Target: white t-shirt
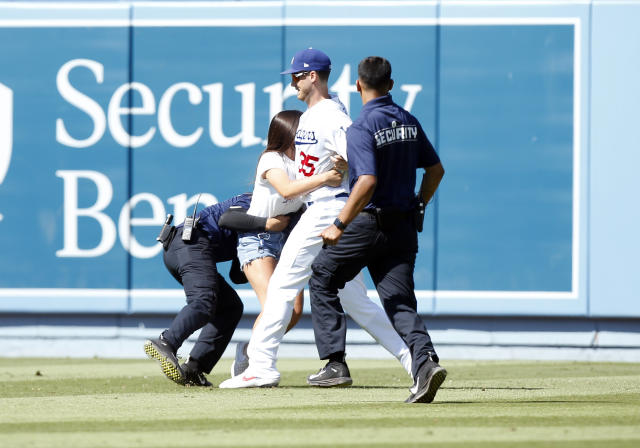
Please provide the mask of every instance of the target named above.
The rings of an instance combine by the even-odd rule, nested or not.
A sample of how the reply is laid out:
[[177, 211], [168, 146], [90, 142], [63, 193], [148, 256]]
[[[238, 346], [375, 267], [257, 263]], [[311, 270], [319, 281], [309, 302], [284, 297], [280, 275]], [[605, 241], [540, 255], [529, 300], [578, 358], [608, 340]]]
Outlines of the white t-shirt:
[[[295, 140], [296, 150], [295, 163], [297, 179], [329, 171], [333, 166], [331, 155], [340, 155], [347, 161], [346, 140], [346, 130], [351, 124], [351, 120], [344, 110], [344, 106], [340, 103], [331, 99], [324, 99], [305, 111], [300, 118]], [[337, 194], [349, 192], [348, 176], [345, 176], [340, 187], [323, 186], [307, 194], [302, 199], [306, 202], [328, 197], [333, 197]]]
[[267, 218], [294, 212], [301, 207], [302, 203], [301, 198], [296, 198], [288, 200], [282, 197], [263, 175], [267, 171], [271, 169], [280, 169], [285, 171], [290, 179], [295, 179], [295, 167], [294, 162], [281, 152], [270, 151], [263, 154], [260, 158], [258, 163], [254, 185], [253, 194], [248, 214]]

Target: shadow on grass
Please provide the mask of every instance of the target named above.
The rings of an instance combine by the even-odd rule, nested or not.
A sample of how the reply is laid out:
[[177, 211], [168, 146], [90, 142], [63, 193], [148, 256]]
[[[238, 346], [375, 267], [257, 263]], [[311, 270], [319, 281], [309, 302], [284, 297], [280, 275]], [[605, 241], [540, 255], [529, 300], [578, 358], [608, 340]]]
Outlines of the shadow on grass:
[[[377, 385], [373, 386], [361, 385], [355, 385], [344, 387], [324, 387], [304, 385], [279, 385], [278, 389], [314, 389], [319, 390], [340, 388], [345, 389], [374, 390], [377, 389], [402, 390], [408, 389], [411, 385], [401, 386], [397, 386]], [[479, 386], [469, 387], [461, 387], [443, 386], [438, 389], [441, 390], [478, 390], [482, 391], [489, 390], [502, 390], [527, 391], [546, 390], [546, 388], [538, 387], [483, 387]]]
[[480, 386], [468, 387], [460, 387], [444, 386], [439, 389], [441, 390], [445, 389], [452, 390], [483, 390], [481, 391], [488, 390], [544, 390], [547, 388], [537, 387], [484, 387]]
[[347, 389], [370, 390], [380, 389], [399, 390], [407, 390], [411, 385], [403, 386], [378, 386], [355, 385], [344, 387], [327, 387], [304, 385], [281, 385], [276, 388], [281, 389], [298, 389], [317, 390], [340, 389]]
[[617, 401], [603, 401], [585, 400], [581, 401], [577, 400], [561, 400], [542, 399], [538, 400], [479, 400], [457, 401], [435, 401], [428, 406], [441, 405], [450, 405], [454, 404], [461, 405], [476, 405], [480, 404], [484, 405], [489, 404], [574, 404], [578, 405], [589, 404], [601, 404], [605, 403], [612, 404], [621, 404]]

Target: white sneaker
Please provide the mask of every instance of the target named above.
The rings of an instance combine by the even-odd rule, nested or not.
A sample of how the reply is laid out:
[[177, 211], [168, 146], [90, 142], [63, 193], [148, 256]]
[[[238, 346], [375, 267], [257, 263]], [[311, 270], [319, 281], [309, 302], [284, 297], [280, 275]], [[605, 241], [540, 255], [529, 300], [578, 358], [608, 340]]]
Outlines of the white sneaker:
[[239, 375], [247, 369], [249, 365], [249, 359], [246, 353], [248, 345], [248, 342], [239, 342], [236, 346], [235, 360], [233, 362], [231, 366], [231, 376], [234, 377]]
[[253, 375], [249, 372], [246, 371], [242, 374], [238, 375], [226, 380], [219, 385], [219, 388], [241, 388], [264, 387], [274, 387], [278, 386], [279, 382], [279, 378], [275, 379], [260, 378]]

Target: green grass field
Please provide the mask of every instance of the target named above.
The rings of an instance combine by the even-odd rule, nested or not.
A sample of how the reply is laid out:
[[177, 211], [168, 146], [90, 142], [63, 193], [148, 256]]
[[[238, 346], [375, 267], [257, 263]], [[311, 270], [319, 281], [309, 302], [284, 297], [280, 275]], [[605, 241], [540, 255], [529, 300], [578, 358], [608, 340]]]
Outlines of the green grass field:
[[[450, 374], [432, 404], [412, 405], [404, 404], [411, 381], [394, 361], [350, 360], [354, 386], [346, 389], [315, 389], [305, 386], [305, 376], [322, 365], [316, 360], [280, 360], [281, 387], [269, 389], [226, 390], [178, 387], [162, 376], [156, 363], [150, 360], [0, 359], [0, 447], [148, 447], [323, 446], [410, 447], [414, 446], [545, 447], [597, 447], [640, 446], [640, 364], [552, 362], [498, 362], [452, 361], [444, 363]], [[216, 385], [226, 378], [230, 360], [223, 360], [208, 378]]]

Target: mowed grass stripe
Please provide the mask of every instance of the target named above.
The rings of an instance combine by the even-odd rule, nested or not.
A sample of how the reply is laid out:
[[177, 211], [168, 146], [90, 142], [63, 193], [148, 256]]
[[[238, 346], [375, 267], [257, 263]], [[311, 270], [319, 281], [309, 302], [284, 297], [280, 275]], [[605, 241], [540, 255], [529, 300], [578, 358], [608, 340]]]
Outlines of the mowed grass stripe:
[[[637, 400], [629, 401], [623, 396], [605, 403], [600, 400], [571, 402], [569, 397], [562, 401], [520, 403], [514, 402], [497, 403], [493, 402], [459, 403], [437, 402], [427, 407], [409, 406], [395, 402], [383, 403], [362, 400], [356, 403], [347, 404], [334, 401], [317, 400], [316, 404], [310, 404], [308, 399], [300, 400], [290, 396], [276, 396], [275, 391], [271, 394], [259, 395], [242, 394], [226, 395], [223, 403], [207, 395], [178, 397], [174, 395], [152, 394], [144, 400], [138, 400], [139, 396], [84, 396], [79, 400], [68, 400], [64, 398], [29, 399], [14, 399], [2, 400], [3, 408], [2, 426], [14, 424], [52, 425], [78, 422], [82, 423], [111, 421], [147, 421], [170, 422], [175, 420], [176, 407], [180, 405], [187, 406], [185, 410], [198, 409], [198, 415], [192, 415], [180, 408], [180, 419], [199, 422], [202, 414], [205, 421], [228, 419], [242, 423], [247, 420], [258, 422], [262, 420], [280, 425], [293, 421], [321, 421], [325, 419], [336, 421], [366, 421], [378, 416], [384, 421], [401, 423], [415, 418], [423, 422], [466, 425], [471, 421], [495, 424], [521, 419], [532, 424], [546, 425], [555, 422], [573, 424], [575, 419], [583, 421], [585, 425], [627, 423], [640, 424], [639, 405]], [[286, 402], [288, 406], [271, 406], [273, 402]]]
[[601, 428], [569, 427], [540, 429], [536, 428], [512, 428], [507, 426], [498, 428], [470, 427], [463, 429], [456, 427], [426, 427], [403, 427], [404, 438], [408, 439], [407, 443], [398, 439], [398, 435], [385, 428], [370, 428], [364, 433], [361, 428], [345, 427], [314, 428], [301, 431], [284, 431], [280, 428], [258, 429], [247, 428], [242, 432], [235, 431], [202, 429], [194, 433], [174, 430], [154, 431], [133, 430], [126, 432], [86, 432], [80, 431], [70, 434], [8, 434], [2, 438], [11, 446], [46, 446], [51, 447], [74, 446], [85, 446], [93, 440], [100, 441], [96, 446], [108, 447], [119, 446], [157, 447], [162, 446], [285, 446], [289, 447], [306, 446], [406, 446], [412, 443], [418, 446], [438, 446], [452, 442], [474, 446], [479, 443], [492, 443], [507, 442], [529, 447], [534, 441], [542, 446], [555, 446], [559, 443], [574, 442], [600, 442], [601, 446], [632, 446], [640, 441], [634, 428], [623, 426], [612, 426], [605, 430]]
[[[454, 373], [461, 379], [472, 381], [476, 380], [481, 381], [511, 379], [523, 379], [596, 377], [639, 376], [638, 363], [621, 363], [559, 362], [555, 361], [539, 362], [505, 361], [443, 361], [445, 368], [455, 367]], [[36, 372], [40, 372], [44, 378], [67, 378], [126, 377], [152, 373], [156, 371], [148, 359], [124, 360], [85, 359], [67, 358], [0, 358], [0, 381], [31, 379], [35, 379]], [[354, 379], [358, 377], [361, 366], [378, 370], [382, 369], [396, 373], [399, 379], [406, 380], [409, 378], [400, 367], [399, 363], [387, 360], [348, 360]], [[278, 361], [278, 366], [284, 374], [300, 372], [304, 376], [317, 370], [325, 364], [321, 361], [305, 359], [283, 359]], [[226, 380], [231, 361], [223, 358], [213, 373]], [[145, 356], [141, 344], [140, 357]]]
[[157, 419], [115, 420], [76, 420], [71, 422], [47, 421], [23, 423], [0, 423], [0, 433], [4, 434], [25, 432], [42, 433], [63, 433], [76, 432], [80, 429], [84, 432], [115, 432], [136, 430], [146, 432], [161, 432], [169, 428], [179, 428], [183, 431], [204, 429], [215, 430], [244, 431], [247, 427], [247, 420], [251, 421], [251, 430], [268, 430], [276, 427], [282, 430], [295, 431], [322, 428], [338, 428], [347, 426], [352, 429], [381, 428], [394, 428], [400, 426], [407, 428], [470, 428], [478, 426], [484, 428], [580, 427], [633, 426], [638, 423], [637, 415], [625, 415], [560, 417], [530, 416], [462, 417], [426, 418], [422, 416], [416, 417], [405, 416], [397, 418], [390, 417], [346, 418], [340, 422], [333, 418], [291, 418], [263, 418], [266, 416], [248, 416], [241, 418], [234, 417], [230, 418], [212, 416], [207, 418]]
[[[305, 375], [316, 370], [321, 363], [313, 360], [283, 360], [279, 362], [284, 387], [270, 389], [226, 390], [179, 387], [164, 378], [155, 362], [135, 360], [18, 360], [0, 359], [0, 438], [3, 446], [91, 447], [96, 446], [333, 446], [507, 446], [635, 446], [640, 445], [640, 370], [638, 364], [594, 363], [446, 362], [449, 376], [432, 405], [404, 405], [411, 381], [395, 361], [350, 360], [350, 368], [357, 386], [345, 389], [318, 389], [305, 386]], [[226, 378], [229, 363], [225, 360], [209, 378], [215, 385]]]

